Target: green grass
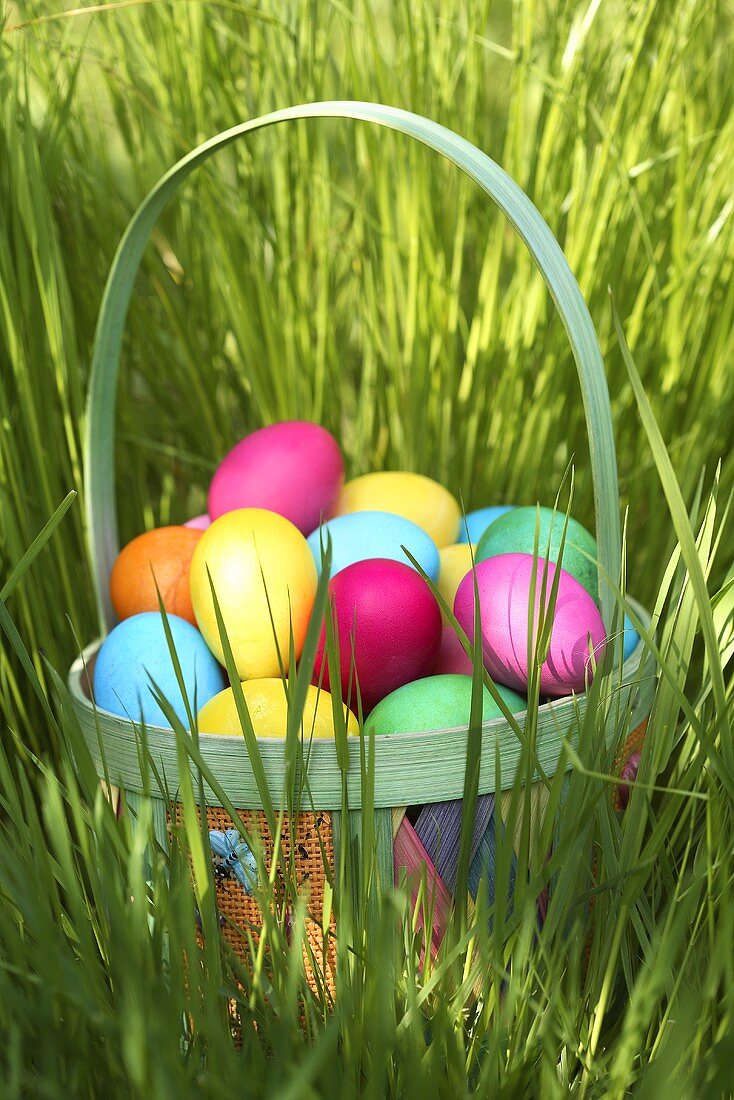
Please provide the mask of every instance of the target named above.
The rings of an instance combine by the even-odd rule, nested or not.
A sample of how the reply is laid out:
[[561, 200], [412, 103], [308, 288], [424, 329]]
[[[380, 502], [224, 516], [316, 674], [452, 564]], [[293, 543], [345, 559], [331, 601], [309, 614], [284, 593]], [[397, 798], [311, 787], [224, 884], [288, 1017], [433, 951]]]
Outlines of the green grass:
[[[0, 886], [0, 1067], [7, 1095], [80, 1096], [282, 1095], [568, 1095], [719, 1095], [731, 1088], [734, 776], [731, 744], [734, 546], [728, 505], [734, 479], [734, 216], [733, 11], [726, 2], [519, 0], [508, 3], [175, 2], [121, 5], [65, 19], [48, 3], [0, 4], [0, 420], [0, 712], [2, 716]], [[659, 615], [660, 678], [640, 782], [622, 822], [611, 811], [592, 719], [582, 731], [581, 760], [563, 800], [552, 862], [546, 866], [547, 837], [528, 843], [529, 880], [520, 879], [512, 913], [477, 914], [464, 943], [460, 921], [432, 971], [422, 975], [402, 892], [387, 892], [370, 907], [369, 858], [356, 895], [336, 888], [341, 971], [334, 1010], [307, 991], [276, 915], [268, 922], [274, 970], [240, 974], [245, 1058], [233, 1052], [225, 1010], [235, 979], [213, 936], [197, 951], [191, 914], [207, 883], [188, 875], [189, 828], [167, 860], [150, 848], [151, 822], [116, 821], [100, 795], [59, 677], [96, 627], [84, 532], [81, 446], [88, 364], [102, 289], [117, 243], [135, 207], [163, 171], [201, 139], [272, 108], [320, 98], [379, 99], [435, 118], [486, 149], [529, 193], [561, 243], [590, 306], [608, 368], [626, 527], [626, 588]], [[319, 418], [341, 438], [350, 473], [400, 465], [437, 476], [471, 506], [552, 501], [570, 460], [575, 463], [574, 515], [591, 527], [593, 509], [582, 407], [567, 339], [528, 255], [481, 193], [446, 164], [400, 137], [332, 121], [261, 134], [221, 155], [194, 178], [165, 214], [144, 262], [128, 324], [119, 415], [118, 486], [122, 536], [201, 511], [210, 472], [225, 449], [251, 427], [286, 415]], [[554, 890], [546, 924], [536, 929], [534, 892], [552, 877]], [[312, 1021], [306, 1035], [298, 1025], [299, 996]], [[581, 961], [589, 932], [594, 933], [587, 971]], [[55, 513], [54, 528], [22, 558]], [[599, 864], [595, 886], [588, 871], [592, 849]]]

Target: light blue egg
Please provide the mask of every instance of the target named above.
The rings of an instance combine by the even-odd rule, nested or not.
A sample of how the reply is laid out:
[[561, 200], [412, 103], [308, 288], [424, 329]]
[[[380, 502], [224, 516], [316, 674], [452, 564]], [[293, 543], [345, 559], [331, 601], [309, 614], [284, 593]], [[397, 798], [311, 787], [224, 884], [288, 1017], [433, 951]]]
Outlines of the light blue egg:
[[466, 523], [462, 517], [460, 528], [460, 535], [456, 542], [477, 544], [484, 532], [498, 517], [511, 510], [511, 506], [492, 506], [469, 512], [466, 517]]
[[[183, 698], [179, 688], [166, 639], [162, 618], [158, 612], [145, 612], [124, 619], [111, 631], [98, 652], [94, 672], [94, 696], [97, 707], [134, 721], [169, 728], [170, 724], [151, 691], [151, 678], [171, 705], [178, 718], [186, 725], [187, 719]], [[196, 628], [183, 618], [169, 614], [168, 622], [190, 704], [194, 712], [225, 687], [224, 673]]]
[[439, 552], [433, 540], [424, 530], [410, 520], [392, 513], [375, 511], [362, 511], [339, 516], [328, 521], [309, 535], [307, 541], [316, 563], [317, 571], [321, 571], [321, 546], [326, 544], [327, 533], [331, 537], [332, 556], [331, 573], [332, 577], [347, 566], [363, 560], [381, 558], [397, 561], [412, 567], [412, 563], [401, 548], [405, 546], [430, 578], [435, 581], [439, 575], [440, 563]]
[[625, 661], [632, 655], [640, 640], [640, 636], [634, 628], [629, 616], [625, 613], [624, 618], [623, 649], [623, 658]]

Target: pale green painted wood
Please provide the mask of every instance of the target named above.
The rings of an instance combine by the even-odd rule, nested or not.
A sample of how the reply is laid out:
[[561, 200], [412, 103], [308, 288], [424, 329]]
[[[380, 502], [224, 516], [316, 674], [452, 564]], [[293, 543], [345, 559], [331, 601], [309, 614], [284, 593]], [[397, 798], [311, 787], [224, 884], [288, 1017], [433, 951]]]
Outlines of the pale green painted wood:
[[109, 573], [119, 549], [114, 482], [114, 440], [117, 385], [123, 330], [140, 260], [159, 215], [189, 174], [216, 152], [236, 140], [265, 127], [296, 119], [345, 118], [375, 123], [416, 139], [453, 162], [483, 189], [508, 218], [528, 248], [547, 285], [568, 335], [578, 372], [588, 432], [596, 514], [596, 536], [599, 549], [601, 610], [608, 628], [612, 620], [614, 599], [604, 575], [616, 581], [620, 573], [621, 546], [616, 458], [608, 388], [598, 340], [582, 294], [558, 243], [530, 199], [496, 163], [466, 140], [434, 122], [403, 110], [374, 103], [328, 102], [293, 106], [249, 121], [221, 133], [190, 152], [162, 177], [135, 213], [121, 241], [111, 267], [98, 320], [91, 369], [85, 440], [85, 481], [88, 528], [96, 594], [103, 632], [115, 622], [108, 592]]

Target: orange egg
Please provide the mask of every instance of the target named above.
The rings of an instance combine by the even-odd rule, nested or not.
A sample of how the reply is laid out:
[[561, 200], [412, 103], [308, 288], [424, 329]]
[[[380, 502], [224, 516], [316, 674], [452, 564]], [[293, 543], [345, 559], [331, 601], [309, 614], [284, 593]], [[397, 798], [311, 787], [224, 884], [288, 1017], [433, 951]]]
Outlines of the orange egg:
[[190, 594], [189, 579], [191, 558], [204, 532], [182, 526], [167, 526], [151, 530], [138, 536], [125, 546], [116, 559], [110, 578], [110, 594], [115, 611], [121, 620], [141, 612], [159, 610], [156, 583], [166, 612], [177, 615], [196, 625]]

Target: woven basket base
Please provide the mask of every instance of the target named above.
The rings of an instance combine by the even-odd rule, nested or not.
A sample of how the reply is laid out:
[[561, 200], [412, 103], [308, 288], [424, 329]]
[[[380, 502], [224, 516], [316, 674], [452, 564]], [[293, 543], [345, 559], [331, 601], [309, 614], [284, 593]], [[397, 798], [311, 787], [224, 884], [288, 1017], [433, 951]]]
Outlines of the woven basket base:
[[[332, 873], [334, 866], [334, 848], [331, 815], [327, 813], [302, 812], [297, 817], [294, 839], [298, 891], [306, 900], [305, 932], [308, 943], [303, 945], [303, 959], [306, 978], [313, 991], [321, 995], [324, 983], [330, 997], [334, 998], [336, 965], [334, 916], [331, 912], [326, 934], [322, 926], [327, 865]], [[247, 968], [251, 963], [251, 952], [246, 932], [250, 933], [256, 945], [263, 922], [261, 909], [256, 896], [249, 895], [234, 875], [223, 876], [215, 873], [216, 906], [221, 918], [223, 939]], [[250, 835], [260, 837], [266, 870], [271, 871], [273, 845], [265, 814], [260, 811], [247, 811], [238, 809], [237, 813]], [[232, 820], [223, 807], [206, 807], [208, 829], [224, 832], [234, 827]], [[287, 861], [290, 855], [291, 842], [289, 816], [285, 815], [280, 844], [282, 861]], [[183, 807], [175, 803], [175, 823], [181, 828], [183, 821]], [[286, 912], [286, 938], [290, 931], [290, 914]]]

